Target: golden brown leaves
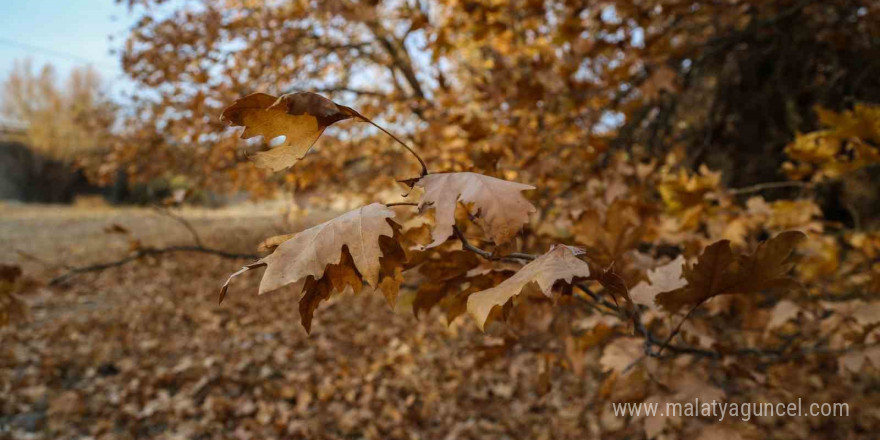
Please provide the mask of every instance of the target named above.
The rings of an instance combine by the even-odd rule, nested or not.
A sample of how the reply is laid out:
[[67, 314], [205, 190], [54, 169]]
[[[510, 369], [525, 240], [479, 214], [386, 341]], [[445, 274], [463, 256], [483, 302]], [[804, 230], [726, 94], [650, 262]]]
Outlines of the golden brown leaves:
[[544, 295], [549, 296], [552, 286], [559, 281], [570, 283], [576, 278], [589, 278], [590, 272], [588, 264], [578, 258], [569, 246], [555, 246], [550, 251], [531, 262], [505, 281], [493, 288], [475, 293], [470, 296], [467, 303], [467, 310], [476, 319], [478, 326], [482, 329], [492, 309], [497, 306], [502, 306], [513, 297], [520, 294], [524, 287], [531, 283], [536, 283]]
[[221, 120], [233, 126], [244, 126], [243, 140], [256, 136], [263, 136], [265, 143], [279, 136], [285, 136], [284, 144], [265, 152], [259, 153], [253, 158], [257, 167], [270, 169], [276, 172], [292, 166], [298, 160], [302, 159], [329, 125], [342, 120], [354, 118], [365, 120], [357, 111], [345, 106], [341, 106], [322, 96], [307, 91], [283, 95], [279, 98], [263, 93], [256, 93], [243, 97], [224, 110], [221, 116]]
[[836, 112], [819, 107], [816, 110], [820, 123], [828, 128], [805, 134], [798, 134], [793, 142], [786, 147], [785, 152], [791, 160], [783, 165], [783, 169], [792, 179], [810, 178], [815, 181], [827, 178], [839, 178], [846, 174], [867, 166], [880, 163], [880, 149], [876, 148], [880, 140], [880, 106], [862, 104], [858, 104], [850, 111]]
[[359, 292], [364, 281], [374, 288], [380, 287], [388, 300], [393, 305], [402, 277], [401, 268], [406, 260], [406, 255], [398, 242], [398, 227], [391, 219], [395, 213], [385, 206], [377, 203], [354, 210], [321, 224], [292, 235], [267, 240], [264, 244], [267, 249], [276, 246], [273, 253], [231, 275], [221, 289], [221, 302], [232, 278], [254, 268], [266, 266], [259, 290], [260, 294], [278, 289], [283, 286], [293, 284], [296, 290], [302, 289], [304, 294], [300, 302], [301, 319], [304, 327], [309, 331], [312, 316], [319, 303], [328, 298], [333, 291], [342, 291], [349, 285], [355, 292]]
[[[683, 276], [687, 281], [687, 285], [670, 291], [663, 292], [656, 296], [655, 302], [666, 310], [675, 311], [687, 305], [696, 306], [712, 297], [723, 294], [756, 292], [770, 288], [789, 287], [795, 282], [785, 276], [793, 265], [788, 260], [796, 245], [807, 237], [799, 231], [786, 231], [759, 245], [753, 255], [742, 254], [736, 257], [731, 249], [729, 240], [722, 240], [707, 247], [694, 265], [686, 265], [683, 269]], [[675, 270], [671, 266], [668, 271]]]
[[496, 244], [505, 243], [518, 233], [524, 224], [528, 222], [529, 214], [536, 211], [535, 207], [521, 195], [521, 191], [536, 189], [532, 186], [503, 180], [470, 172], [430, 174], [421, 178], [415, 185], [426, 189], [418, 208], [423, 211], [432, 206], [436, 211], [436, 223], [432, 233], [432, 243], [426, 247], [430, 248], [438, 246], [453, 234], [453, 227], [455, 223], [455, 209], [459, 201], [468, 206], [469, 211], [492, 241]]
[[365, 281], [373, 287], [378, 286], [381, 252], [379, 242], [379, 236], [393, 236], [393, 230], [388, 220], [395, 215], [393, 211], [381, 204], [375, 203], [346, 213], [329, 221], [305, 230], [279, 245], [273, 253], [260, 261], [268, 265], [260, 286], [260, 294], [271, 291], [288, 284], [305, 282], [306, 276], [320, 277], [328, 264], [339, 264], [343, 247], [347, 247], [354, 265]]

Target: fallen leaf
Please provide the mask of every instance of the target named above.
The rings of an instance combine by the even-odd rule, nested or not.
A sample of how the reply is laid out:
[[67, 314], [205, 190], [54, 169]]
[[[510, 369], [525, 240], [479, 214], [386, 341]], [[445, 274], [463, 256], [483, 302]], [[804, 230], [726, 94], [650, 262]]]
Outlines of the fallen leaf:
[[348, 107], [339, 105], [328, 99], [310, 92], [298, 92], [277, 97], [262, 93], [255, 93], [241, 98], [225, 109], [221, 116], [221, 120], [233, 126], [245, 126], [241, 138], [246, 139], [257, 136], [263, 136], [265, 143], [279, 136], [285, 136], [285, 144], [257, 154], [253, 159], [257, 167], [270, 169], [276, 172], [290, 167], [305, 156], [327, 127], [335, 122], [353, 118], [367, 120], [356, 111]]
[[570, 284], [574, 278], [587, 278], [591, 274], [587, 263], [577, 258], [574, 252], [568, 246], [555, 246], [546, 253], [525, 266], [512, 276], [493, 288], [475, 293], [468, 298], [467, 307], [468, 312], [476, 319], [478, 325], [482, 330], [492, 309], [497, 306], [502, 306], [513, 297], [520, 294], [524, 287], [531, 283], [536, 283], [543, 294], [549, 296], [552, 286], [560, 280]]
[[103, 229], [104, 233], [111, 234], [123, 234], [125, 235], [130, 234], [130, 231], [126, 228], [118, 224], [114, 223]]
[[521, 191], [536, 189], [532, 186], [508, 181], [470, 172], [429, 174], [417, 181], [416, 185], [425, 189], [419, 207], [420, 213], [431, 207], [436, 210], [435, 225], [431, 235], [433, 241], [427, 248], [439, 246], [449, 237], [453, 235], [453, 227], [455, 223], [455, 209], [458, 202], [468, 205], [469, 212], [476, 219], [484, 231], [495, 244], [502, 244], [514, 237], [529, 220], [529, 214], [535, 212], [536, 208], [522, 196]]
[[796, 318], [801, 309], [797, 304], [789, 300], [780, 300], [775, 306], [771, 314], [771, 318], [766, 327], [767, 331], [781, 326], [791, 319]]
[[613, 371], [619, 373], [624, 373], [631, 365], [644, 356], [644, 340], [640, 338], [630, 337], [625, 337], [616, 339], [606, 346], [600, 359], [599, 362], [604, 371]]
[[[662, 411], [651, 415], [646, 415], [644, 422], [644, 427], [647, 439], [654, 438], [663, 432], [667, 424], [683, 416], [692, 415], [700, 415], [702, 407], [693, 405], [695, 401], [704, 404], [710, 404], [714, 402], [724, 402], [725, 392], [700, 378], [693, 375], [678, 375], [669, 386], [671, 393], [653, 396], [645, 400], [645, 404], [657, 403]], [[666, 403], [678, 404], [674, 414], [665, 412], [669, 407]], [[692, 405], [693, 414], [687, 414], [686, 407], [680, 404]]]

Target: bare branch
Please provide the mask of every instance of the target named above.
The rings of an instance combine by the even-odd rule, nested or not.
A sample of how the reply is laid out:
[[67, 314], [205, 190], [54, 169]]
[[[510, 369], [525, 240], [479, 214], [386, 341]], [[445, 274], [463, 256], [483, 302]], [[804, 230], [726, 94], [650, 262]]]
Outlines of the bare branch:
[[147, 256], [161, 255], [169, 253], [182, 252], [195, 252], [209, 254], [231, 259], [257, 259], [261, 256], [252, 254], [241, 254], [197, 246], [171, 246], [163, 248], [153, 248], [149, 247], [140, 249], [126, 257], [115, 261], [74, 268], [65, 273], [50, 280], [49, 285], [51, 286], [61, 284], [80, 274], [92, 272], [99, 272], [110, 268], [119, 267]]
[[513, 253], [502, 256], [496, 256], [492, 253], [479, 248], [471, 244], [457, 226], [453, 226], [453, 231], [455, 235], [461, 242], [464, 249], [477, 254], [483, 258], [492, 261], [504, 261], [521, 262], [521, 260], [526, 260], [531, 261], [537, 259], [537, 256], [525, 253]]
[[812, 187], [812, 183], [796, 181], [789, 181], [785, 182], [767, 182], [746, 187], [727, 190], [729, 193], [735, 195], [748, 194], [773, 189], [794, 187], [808, 189]]

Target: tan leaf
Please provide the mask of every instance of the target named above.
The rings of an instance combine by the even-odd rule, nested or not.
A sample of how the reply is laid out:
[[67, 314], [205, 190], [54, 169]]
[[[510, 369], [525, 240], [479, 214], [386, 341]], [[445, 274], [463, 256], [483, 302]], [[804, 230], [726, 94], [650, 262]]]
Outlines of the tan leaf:
[[684, 257], [680, 255], [678, 258], [664, 265], [648, 271], [647, 275], [650, 282], [640, 282], [629, 292], [633, 303], [645, 305], [653, 309], [657, 308], [655, 302], [655, 298], [659, 293], [680, 288], [687, 284], [686, 280], [682, 278], [682, 268], [684, 264]]
[[302, 159], [329, 125], [342, 120], [354, 118], [365, 120], [357, 111], [345, 106], [341, 106], [322, 96], [307, 91], [283, 95], [279, 98], [263, 93], [256, 93], [243, 97], [224, 110], [221, 116], [221, 120], [233, 126], [244, 126], [243, 139], [262, 135], [266, 143], [279, 136], [285, 136], [284, 144], [265, 152], [260, 152], [253, 158], [257, 167], [270, 169], [277, 172], [293, 165], [297, 160]]
[[438, 246], [453, 234], [453, 227], [455, 223], [455, 210], [458, 201], [469, 206], [470, 214], [476, 218], [478, 223], [493, 242], [500, 245], [515, 236], [528, 221], [529, 214], [535, 212], [536, 208], [522, 196], [521, 191], [536, 189], [532, 186], [503, 180], [470, 172], [429, 174], [419, 179], [416, 185], [426, 189], [418, 208], [423, 212], [430, 207], [436, 210], [435, 225], [431, 235], [433, 242], [426, 247], [430, 248]]
[[687, 305], [696, 306], [717, 295], [737, 293], [750, 293], [777, 287], [790, 287], [794, 282], [785, 276], [792, 266], [787, 262], [796, 245], [807, 237], [799, 231], [786, 231], [759, 245], [752, 255], [743, 254], [735, 256], [727, 239], [717, 242], [707, 247], [694, 265], [684, 267], [683, 275], [689, 284], [677, 289], [660, 293], [656, 297], [655, 302], [666, 310], [675, 311]]
[[375, 203], [346, 213], [326, 222], [300, 232], [279, 244], [273, 253], [233, 274], [226, 282], [221, 291], [221, 301], [232, 278], [248, 270], [265, 265], [267, 268], [262, 278], [259, 293], [269, 292], [289, 284], [296, 284], [298, 291], [306, 282], [307, 277], [318, 279], [322, 277], [328, 265], [339, 264], [345, 248], [350, 253], [356, 270], [370, 286], [377, 288], [380, 276], [380, 259], [382, 252], [380, 236], [394, 237], [394, 230], [390, 218], [394, 217], [394, 212], [382, 204]]
[[343, 246], [347, 247], [353, 259], [354, 265], [367, 283], [374, 287], [378, 286], [381, 252], [379, 241], [380, 236], [393, 236], [393, 230], [388, 220], [395, 216], [394, 212], [381, 204], [375, 203], [346, 213], [329, 221], [297, 233], [294, 237], [280, 244], [275, 252], [260, 261], [268, 264], [260, 286], [260, 294], [268, 292], [288, 284], [303, 282], [307, 276], [320, 277], [328, 264], [338, 264]]
[[477, 320], [478, 326], [482, 329], [492, 309], [497, 306], [502, 306], [513, 297], [520, 294], [524, 287], [531, 283], [536, 283], [544, 295], [549, 296], [552, 286], [559, 280], [570, 284], [575, 277], [584, 278], [589, 277], [590, 273], [588, 264], [577, 258], [572, 249], [566, 246], [554, 246], [550, 251], [531, 262], [496, 287], [475, 293], [470, 296], [467, 303], [467, 310]]

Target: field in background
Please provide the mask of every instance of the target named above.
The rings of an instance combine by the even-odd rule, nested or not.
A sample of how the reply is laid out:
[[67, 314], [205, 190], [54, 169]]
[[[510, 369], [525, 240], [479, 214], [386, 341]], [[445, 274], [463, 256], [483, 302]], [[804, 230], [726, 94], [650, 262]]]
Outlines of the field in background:
[[[113, 207], [96, 204], [80, 206], [9, 204], [0, 205], [0, 246], [7, 251], [0, 253], [0, 263], [22, 265], [26, 273], [47, 273], [66, 265], [79, 266], [118, 259], [128, 254], [132, 240], [139, 240], [143, 246], [162, 247], [172, 245], [189, 245], [195, 243], [192, 234], [176, 217], [184, 219], [195, 229], [203, 242], [204, 246], [233, 252], [255, 253], [257, 244], [268, 236], [299, 230], [328, 218], [328, 213], [289, 213], [282, 203], [267, 202], [255, 204], [242, 204], [219, 209], [183, 207], [166, 211], [140, 207]], [[126, 234], [106, 232], [116, 224], [130, 232]]]
[[[588, 396], [596, 396], [595, 385], [547, 366], [545, 355], [518, 351], [487, 362], [502, 341], [480, 334], [465, 316], [448, 328], [438, 312], [417, 320], [401, 306], [391, 312], [381, 295], [369, 292], [337, 301], [335, 297], [319, 310], [310, 336], [299, 325], [296, 292], [280, 291], [260, 297], [255, 295], [259, 272], [239, 277], [222, 305], [217, 304], [218, 286], [243, 262], [197, 253], [179, 253], [156, 258], [150, 257], [99, 273], [81, 275], [58, 287], [37, 286], [21, 295], [31, 309], [29, 319], [0, 329], [0, 439], [98, 438], [215, 439], [357, 438], [436, 439], [451, 438], [583, 438], [598, 434], [600, 426], [620, 426], [625, 421], [611, 417], [596, 419]], [[73, 207], [4, 205], [0, 217], [1, 261], [23, 265], [26, 276], [42, 283], [61, 272], [60, 265], [79, 266], [126, 256], [130, 238], [103, 232], [115, 223], [148, 246], [192, 243], [188, 230], [172, 218], [144, 208]], [[245, 205], [221, 210], [185, 209], [179, 213], [197, 228], [205, 245], [231, 251], [253, 253], [255, 245], [268, 235], [305, 227], [323, 219], [321, 214], [303, 215], [286, 225], [280, 206]], [[585, 360], [589, 368], [598, 368], [596, 352]]]

